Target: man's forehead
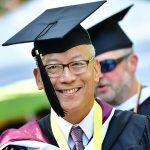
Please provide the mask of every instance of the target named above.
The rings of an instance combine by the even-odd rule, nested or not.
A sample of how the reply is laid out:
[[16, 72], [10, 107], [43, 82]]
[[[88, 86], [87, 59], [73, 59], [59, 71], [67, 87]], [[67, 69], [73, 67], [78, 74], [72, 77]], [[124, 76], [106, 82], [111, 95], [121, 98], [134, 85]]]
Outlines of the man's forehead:
[[[87, 54], [90, 53], [91, 49], [91, 46], [88, 44], [81, 44], [83, 45], [78, 45], [71, 48], [65, 51], [53, 53], [49, 53], [44, 55], [44, 56], [48, 56], [61, 55], [59, 56], [63, 55], [67, 55], [70, 54], [75, 55]], [[70, 56], [72, 55], [68, 55]]]
[[122, 49], [112, 50], [108, 52], [104, 53], [101, 54], [96, 56], [96, 60], [97, 59], [100, 61], [107, 59], [115, 59], [125, 54], [126, 53], [128, 53], [132, 51], [132, 49], [130, 48], [124, 48], [126, 49]]
[[[70, 60], [83, 59], [90, 56], [90, 46], [88, 45], [79, 45], [77, 46], [76, 46], [64, 52], [58, 53], [53, 53], [47, 54], [43, 56], [43, 60], [47, 62], [48, 61], [57, 61], [61, 60], [60, 61], [64, 60], [64, 61], [66, 60]], [[65, 60], [64, 59], [65, 57]]]

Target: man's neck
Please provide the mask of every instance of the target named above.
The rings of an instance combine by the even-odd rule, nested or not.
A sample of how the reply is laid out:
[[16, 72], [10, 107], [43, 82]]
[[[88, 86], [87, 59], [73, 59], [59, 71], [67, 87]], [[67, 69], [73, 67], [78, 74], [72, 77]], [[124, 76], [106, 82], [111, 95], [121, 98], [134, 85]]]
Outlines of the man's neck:
[[67, 112], [64, 118], [64, 119], [72, 124], [79, 124], [87, 115], [91, 110], [94, 104], [94, 101], [92, 105], [87, 105], [82, 107], [85, 107], [83, 109], [81, 108], [77, 110], [73, 111], [73, 110], [69, 112]]

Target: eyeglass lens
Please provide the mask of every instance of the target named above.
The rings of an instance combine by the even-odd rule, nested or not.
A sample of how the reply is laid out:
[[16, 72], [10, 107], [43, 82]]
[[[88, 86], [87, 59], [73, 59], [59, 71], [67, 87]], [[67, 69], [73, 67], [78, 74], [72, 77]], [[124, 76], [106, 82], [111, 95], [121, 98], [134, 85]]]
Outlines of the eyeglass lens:
[[131, 55], [131, 53], [130, 53], [126, 55], [117, 59], [108, 59], [100, 62], [101, 68], [101, 72], [104, 73], [109, 72], [116, 68], [117, 65], [122, 61]]
[[116, 66], [117, 65], [115, 61], [116, 60], [107, 60], [100, 62], [101, 68], [101, 72], [104, 73], [112, 71]]

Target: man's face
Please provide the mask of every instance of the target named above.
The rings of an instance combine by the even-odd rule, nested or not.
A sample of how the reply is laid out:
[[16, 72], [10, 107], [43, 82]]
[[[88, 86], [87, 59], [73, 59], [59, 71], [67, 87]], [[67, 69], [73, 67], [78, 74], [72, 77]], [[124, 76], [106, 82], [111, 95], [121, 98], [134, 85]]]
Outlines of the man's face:
[[[50, 77], [50, 79], [55, 90], [57, 96], [63, 109], [67, 111], [83, 111], [93, 105], [94, 97], [94, 86], [96, 81], [98, 83], [100, 74], [99, 69], [99, 62], [93, 59], [88, 65], [87, 63], [87, 67], [86, 71], [82, 73], [77, 75], [70, 71], [69, 67], [64, 67], [63, 71], [59, 77]], [[85, 45], [81, 45], [70, 49], [69, 50], [65, 52], [59, 53], [48, 54], [44, 56], [43, 64], [45, 65], [54, 64], [67, 64], [71, 62], [83, 60], [89, 60], [92, 56], [92, 54], [89, 49], [89, 46]], [[42, 82], [38, 79], [37, 80], [37, 84], [40, 90], [43, 88]], [[78, 64], [79, 63], [75, 63], [73, 66]], [[36, 75], [36, 78], [38, 78], [38, 75]], [[54, 68], [55, 70], [55, 67], [51, 67]]]
[[[122, 102], [126, 96], [127, 96], [129, 91], [131, 88], [132, 81], [134, 74], [134, 68], [136, 67], [132, 62], [132, 60], [135, 58], [131, 58], [129, 57], [134, 57], [132, 53], [130, 56], [122, 60], [113, 70], [107, 72], [102, 73], [102, 77], [99, 82], [95, 89], [95, 95], [100, 97], [103, 100], [111, 104], [112, 105], [116, 105]], [[122, 56], [128, 56], [126, 55], [130, 53], [125, 54], [124, 51], [116, 50], [118, 51], [113, 51], [105, 53], [102, 54], [97, 56], [96, 59], [98, 59], [100, 61], [111, 59], [113, 59], [115, 60], [119, 58], [122, 58]]]

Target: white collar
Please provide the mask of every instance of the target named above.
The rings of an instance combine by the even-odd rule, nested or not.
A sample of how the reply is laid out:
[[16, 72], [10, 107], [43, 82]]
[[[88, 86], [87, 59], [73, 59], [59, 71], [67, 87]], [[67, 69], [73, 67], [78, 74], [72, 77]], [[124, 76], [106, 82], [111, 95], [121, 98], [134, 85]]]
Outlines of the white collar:
[[[93, 129], [94, 121], [93, 116], [94, 118], [94, 112], [93, 108], [94, 110], [93, 106], [91, 110], [88, 114], [78, 125], [78, 127], [79, 125], [89, 140], [92, 137], [93, 133]], [[60, 117], [52, 110], [51, 112], [54, 117], [54, 118], [58, 124], [61, 129], [61, 130], [63, 133], [66, 140], [68, 141], [70, 131], [72, 127], [73, 125], [74, 127], [74, 125], [65, 120], [61, 117]], [[76, 124], [75, 126], [77, 126]]]
[[[117, 106], [114, 107], [117, 109], [126, 110], [130, 110], [134, 108], [136, 105], [137, 97], [137, 93], [123, 103]], [[139, 101], [139, 105], [143, 103], [150, 95], [150, 87], [146, 87], [142, 88], [140, 99]]]

